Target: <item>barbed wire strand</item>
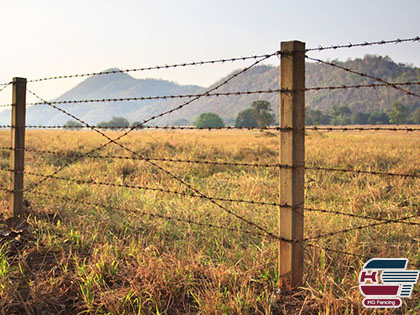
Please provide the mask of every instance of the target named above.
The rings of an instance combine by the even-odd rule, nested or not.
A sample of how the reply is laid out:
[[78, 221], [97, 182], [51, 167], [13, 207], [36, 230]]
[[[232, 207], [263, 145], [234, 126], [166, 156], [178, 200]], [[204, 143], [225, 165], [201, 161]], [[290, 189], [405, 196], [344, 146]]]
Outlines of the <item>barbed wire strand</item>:
[[[135, 185], [121, 184], [112, 183], [106, 182], [100, 182], [92, 180], [84, 180], [68, 178], [64, 177], [55, 176], [50, 178], [72, 182], [79, 184], [85, 184], [102, 185], [116, 187], [126, 188], [130, 188], [142, 190], [148, 190], [190, 197], [204, 199], [210, 198], [211, 200], [238, 203], [243, 203], [268, 206], [283, 207], [291, 208], [289, 205], [272, 202], [256, 201], [252, 200], [236, 199], [227, 198], [211, 197], [204, 197], [194, 194], [172, 190], [153, 187], [148, 187]], [[388, 223], [390, 219], [387, 219], [362, 215], [331, 210], [322, 209], [305, 207], [303, 210], [313, 212], [319, 212], [352, 217], [369, 220], [374, 220]], [[400, 223], [410, 225], [420, 225], [420, 223], [407, 221], [401, 221]], [[30, 175], [39, 176], [48, 176], [42, 174], [31, 172], [23, 172]]]
[[[69, 130], [76, 129], [92, 129], [91, 127], [104, 130], [109, 130], [126, 131], [147, 129], [164, 130], [194, 130], [203, 131], [226, 130], [234, 131], [238, 130], [259, 131], [287, 131], [294, 130], [298, 132], [309, 131], [325, 131], [329, 132], [338, 131], [382, 131], [398, 131], [413, 132], [420, 131], [420, 128], [404, 127], [338, 127], [316, 126], [307, 126], [303, 129], [284, 128], [275, 126], [259, 127], [226, 126], [222, 127], [206, 127], [184, 126], [166, 126], [142, 125], [139, 123], [138, 125], [129, 127], [130, 126], [110, 126], [90, 125], [90, 127], [79, 125], [81, 126], [51, 125], [26, 125], [25, 127], [29, 129], [65, 129]], [[10, 125], [0, 125], [0, 129], [14, 128]]]
[[413, 96], [420, 97], [420, 95], [409, 91], [398, 86], [392, 83], [386, 81], [380, 78], [375, 77], [365, 73], [359, 72], [343, 66], [334, 63], [321, 60], [322, 59], [314, 58], [310, 57], [306, 55], [306, 59], [318, 62], [319, 63], [331, 66], [345, 71], [354, 74], [364, 77], [372, 79], [378, 82], [380, 82], [386, 84], [386, 85], [395, 89], [403, 92], [408, 95]]
[[[232, 80], [241, 74], [247, 71], [256, 65], [272, 56], [269, 55], [256, 61], [249, 66], [236, 73], [233, 74], [219, 84], [200, 95], [188, 101], [183, 103], [178, 106], [164, 112], [158, 115], [154, 115], [137, 125], [142, 126], [151, 121], [155, 119], [171, 113], [183, 108], [188, 105], [197, 100], [203, 96], [216, 90], [222, 86], [228, 84]], [[86, 153], [87, 154], [91, 154], [104, 148], [108, 145], [123, 138], [133, 131], [138, 126], [132, 126], [131, 128], [119, 136], [109, 140], [101, 146], [97, 147]], [[53, 173], [54, 175], [58, 173], [62, 170], [66, 168], [70, 164], [66, 164], [58, 169]], [[33, 92], [29, 91], [41, 101], [46, 102], [45, 100], [41, 98]], [[36, 182], [32, 188], [34, 188], [44, 181], [45, 179], [37, 183]], [[86, 123], [84, 122], [81, 124], [86, 125]], [[55, 105], [50, 105], [53, 107]]]
[[[178, 95], [143, 96], [136, 97], [118, 98], [87, 99], [71, 100], [67, 100], [49, 101], [50, 104], [70, 104], [95, 103], [118, 102], [140, 101], [147, 100], [164, 100], [182, 98], [193, 98], [201, 94], [180, 94]], [[291, 93], [291, 90], [287, 89], [269, 89], [267, 90], [251, 90], [245, 91], [223, 92], [210, 93], [204, 97], [236, 96], [245, 95], [263, 94], [286, 93]], [[303, 89], [306, 91], [333, 90], [342, 89], [369, 88], [386, 87], [390, 84], [381, 83], [373, 83], [369, 84], [348, 85], [334, 86], [329, 86], [311, 87]], [[392, 82], [391, 85], [403, 86], [420, 85], [420, 81], [413, 81], [409, 82]], [[49, 105], [46, 102], [34, 102], [32, 103], [26, 103], [27, 106]], [[9, 107], [13, 104], [2, 104], [0, 107]]]
[[[0, 147], [0, 150], [22, 150], [28, 152], [46, 154], [69, 157], [80, 156], [88, 158], [111, 159], [142, 161], [148, 160], [157, 161], [179, 163], [202, 164], [208, 165], [229, 166], [237, 166], [275, 168], [293, 169], [293, 166], [280, 164], [258, 163], [232, 162], [215, 161], [205, 160], [176, 159], [156, 157], [142, 157], [142, 158], [130, 156], [102, 155], [95, 155], [82, 153], [78, 153], [73, 151], [66, 152], [62, 152], [47, 150], [41, 150], [30, 148], [26, 148], [14, 149], [10, 147]], [[309, 170], [350, 173], [359, 174], [363, 174], [383, 176], [407, 177], [414, 178], [420, 178], [420, 175], [387, 172], [379, 171], [372, 171], [353, 169], [334, 168], [313, 166], [305, 166], [304, 169]]]
[[304, 168], [307, 170], [325, 171], [330, 172], [341, 172], [345, 173], [362, 174], [374, 175], [383, 176], [389, 176], [413, 178], [420, 178], [420, 173], [419, 175], [415, 174], [410, 174], [398, 173], [379, 171], [370, 171], [366, 170], [350, 169], [337, 168], [325, 167], [312, 166], [308, 166]]
[[[284, 128], [272, 126], [264, 127], [244, 127], [240, 126], [236, 127], [232, 126], [216, 127], [206, 127], [184, 126], [152, 126], [148, 125], [144, 126], [139, 124], [134, 127], [127, 126], [111, 126], [89, 125], [89, 127], [80, 125], [81, 126], [51, 125], [26, 125], [25, 127], [29, 129], [91, 129], [93, 128], [107, 130], [118, 130], [120, 131], [129, 130], [132, 128], [136, 130], [147, 129], [179, 130], [202, 130], [206, 131], [219, 130], [255, 130], [262, 131], [266, 130], [279, 131], [290, 131], [294, 128]], [[0, 128], [11, 128], [14, 126], [8, 125], [0, 125]], [[303, 132], [303, 129], [295, 129], [295, 130]], [[420, 127], [418, 130], [420, 131]]]
[[311, 243], [307, 243], [304, 245], [308, 246], [318, 248], [325, 251], [332, 252], [333, 252], [346, 255], [364, 259], [368, 259], [372, 258], [370, 256], [366, 256], [349, 252], [335, 249], [329, 248], [331, 247], [326, 247]]
[[[370, 220], [375, 220], [381, 222], [388, 222], [389, 219], [382, 218], [363, 215], [356, 214], [352, 213], [337, 211], [333, 210], [321, 209], [317, 208], [305, 207], [304, 209], [305, 211], [316, 212], [338, 215], [357, 218], [361, 219]], [[401, 223], [409, 225], [420, 225], [420, 223], [416, 222], [408, 221], [402, 221], [398, 223]]]
[[[28, 152], [32, 152], [44, 154], [48, 154], [69, 157], [82, 155], [88, 158], [111, 159], [131, 160], [138, 161], [143, 161], [147, 160], [167, 162], [181, 163], [200, 164], [212, 165], [229, 166], [242, 166], [253, 167], [282, 168], [291, 169], [295, 167], [288, 165], [255, 163], [235, 162], [212, 161], [208, 160], [199, 160], [177, 159], [154, 157], [144, 157], [142, 158], [130, 156], [101, 155], [85, 155], [84, 153], [70, 152], [62, 152], [46, 150], [41, 150], [29, 148], [25, 148], [23, 149], [15, 149], [18, 150], [22, 150]], [[0, 147], [0, 150], [13, 150], [13, 148], [9, 147]]]
[[420, 131], [420, 128], [402, 127], [331, 127], [307, 126], [306, 128], [305, 126], [305, 131], [327, 131], [325, 132], [341, 131], [345, 132], [346, 131], [395, 131], [400, 131], [411, 132]]
[[[135, 185], [123, 184], [119, 184], [99, 181], [89, 180], [84, 180], [72, 178], [54, 176], [50, 178], [72, 182], [79, 184], [88, 184], [106, 186], [126, 188], [130, 188], [134, 189], [156, 191], [164, 193], [179, 195], [189, 197], [204, 199], [210, 198], [211, 200], [238, 203], [243, 203], [268, 206], [283, 207], [291, 208], [289, 205], [272, 202], [256, 201], [252, 200], [238, 199], [225, 198], [213, 197], [205, 197], [180, 191], [166, 189], [154, 187], [150, 187]], [[322, 209], [305, 207], [304, 210], [312, 212], [319, 212], [352, 217], [369, 220], [374, 220], [382, 222], [389, 222], [389, 219], [368, 216], [331, 210]], [[24, 171], [25, 175], [26, 174], [37, 176], [49, 176], [43, 174], [32, 172]], [[407, 221], [402, 221], [398, 223], [401, 223], [411, 225], [420, 225], [420, 223]]]
[[349, 85], [331, 86], [327, 86], [313, 87], [305, 88], [305, 91], [309, 91], [330, 90], [347, 89], [368, 88], [389, 87], [390, 83], [392, 85], [402, 86], [419, 85], [420, 85], [420, 81], [411, 81], [407, 82], [399, 82], [381, 83], [360, 84], [354, 85]]
[[[0, 92], [1, 92], [7, 88], [8, 86], [12, 84], [12, 82], [7, 82], [9, 83], [5, 83], [1, 85], [0, 86], [4, 86], [0, 88]], [[7, 106], [11, 106], [11, 103], [10, 105], [8, 104]]]
[[[118, 102], [140, 101], [145, 100], [164, 100], [182, 98], [193, 98], [201, 94], [180, 94], [178, 95], [143, 96], [136, 97], [118, 98], [87, 99], [71, 100], [48, 101], [52, 104], [62, 104], [95, 103]], [[245, 95], [261, 94], [290, 93], [292, 90], [284, 89], [269, 89], [267, 90], [261, 90], [226, 92], [210, 93], [204, 97], [236, 96]], [[307, 91], [334, 90], [343, 89], [368, 88], [387, 87], [390, 85], [388, 84], [382, 83], [372, 83], [370, 84], [347, 85], [333, 86], [308, 87], [303, 90]], [[420, 85], [420, 81], [413, 81], [409, 82], [393, 82], [389, 84], [401, 86]], [[26, 103], [27, 106], [49, 105], [46, 102], [34, 102], [32, 103]], [[2, 104], [0, 107], [9, 107], [13, 104]]]
[[161, 65], [145, 67], [126, 69], [122, 69], [97, 72], [83, 73], [79, 74], [61, 75], [54, 76], [34, 79], [29, 80], [28, 82], [39, 82], [43, 81], [52, 80], [74, 78], [86, 77], [93, 76], [114, 74], [135, 72], [139, 72], [153, 70], [157, 70], [174, 68], [192, 66], [196, 66], [208, 64], [212, 64], [242, 61], [257, 59], [267, 59], [273, 56], [278, 55], [282, 52], [279, 51], [273, 52], [275, 53], [256, 55], [230, 58], [201, 61], [189, 62], [172, 64], [168, 65]]
[[[303, 243], [309, 240], [315, 240], [340, 234], [344, 234], [353, 231], [357, 230], [361, 230], [373, 227], [394, 223], [404, 223], [402, 222], [410, 219], [420, 217], [420, 213], [416, 213], [416, 214], [399, 218], [397, 219], [390, 219], [383, 221], [375, 223], [359, 226], [348, 228], [341, 230], [330, 232], [323, 234], [306, 238], [303, 239]], [[296, 240], [294, 240], [294, 242], [299, 242]]]
[[153, 213], [146, 211], [139, 211], [132, 208], [128, 208], [112, 206], [103, 203], [82, 201], [80, 199], [76, 199], [65, 196], [60, 196], [56, 194], [44, 193], [45, 192], [34, 191], [33, 194], [37, 195], [46, 196], [57, 199], [60, 199], [67, 202], [72, 202], [77, 204], [95, 207], [101, 207], [107, 209], [126, 212], [141, 216], [145, 215], [154, 218], [158, 218], [171, 221], [175, 221], [183, 223], [192, 224], [209, 228], [223, 229], [235, 232], [239, 232], [257, 236], [266, 236], [266, 235], [257, 231], [252, 231], [243, 229], [235, 228], [209, 223], [198, 222], [190, 219], [183, 218], [179, 218], [161, 214]]
[[311, 51], [335, 50], [335, 49], [348, 48], [362, 47], [378, 45], [393, 44], [397, 44], [407, 42], [416, 42], [420, 41], [420, 37], [418, 36], [411, 38], [399, 39], [389, 40], [385, 40], [369, 42], [358, 43], [352, 44], [352, 43], [341, 45], [335, 45], [327, 46], [323, 47], [319, 45], [318, 47], [310, 48], [306, 49], [306, 52]]
[[221, 198], [197, 195], [197, 194], [155, 187], [150, 187], [137, 185], [123, 184], [113, 183], [109, 182], [97, 181], [91, 179], [87, 180], [58, 176], [47, 175], [39, 173], [28, 171], [24, 171], [25, 174], [31, 175], [39, 177], [47, 177], [52, 179], [61, 180], [69, 182], [73, 182], [77, 184], [84, 184], [115, 187], [136, 189], [141, 190], [147, 190], [189, 197], [219, 201], [231, 202], [238, 203], [244, 203], [257, 205], [274, 206], [280, 206], [284, 207], [288, 205], [282, 205], [278, 203], [272, 202], [257, 201], [240, 199]]
[[[291, 240], [277, 236], [263, 227], [228, 209], [224, 206], [214, 200], [211, 199], [200, 191], [182, 179], [174, 175], [170, 172], [164, 168], [157, 164], [151, 161], [147, 161], [147, 162], [170, 177], [179, 182], [195, 193], [199, 195], [224, 211], [249, 225], [265, 233], [269, 236], [282, 240], [289, 242]], [[137, 156], [142, 157], [142, 155], [126, 147], [114, 139], [111, 138], [101, 131], [97, 129], [93, 128], [96, 132], [100, 134], [111, 142], [115, 144], [125, 150]], [[75, 119], [84, 125], [89, 126], [87, 123], [81, 120], [75, 116], [58, 107], [54, 105], [49, 105], [52, 107]], [[35, 96], [39, 97], [31, 91], [31, 93]], [[44, 101], [43, 98], [39, 100]], [[128, 132], [125, 133], [128, 134]]]
[[[137, 97], [117, 98], [90, 99], [52, 101], [47, 103], [54, 104], [64, 104], [87, 103], [92, 103], [115, 102], [135, 101], [152, 100], [163, 100], [183, 98], [191, 98], [201, 96], [200, 92], [195, 94], [181, 94], [175, 95], [141, 96]], [[290, 93], [292, 90], [284, 89], [270, 89], [266, 90], [256, 90], [228, 92], [221, 92], [209, 93], [203, 96], [204, 97], [236, 96], [245, 95], [262, 94], [285, 93]], [[27, 106], [48, 105], [48, 104], [44, 102], [35, 102], [33, 103], [28, 103]], [[7, 104], [8, 106], [11, 104]]]

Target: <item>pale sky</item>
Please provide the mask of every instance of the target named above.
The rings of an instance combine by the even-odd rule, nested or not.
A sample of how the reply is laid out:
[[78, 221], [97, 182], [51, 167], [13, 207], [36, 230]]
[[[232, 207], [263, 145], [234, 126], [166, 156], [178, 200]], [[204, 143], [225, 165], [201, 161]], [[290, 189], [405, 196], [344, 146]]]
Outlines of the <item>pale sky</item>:
[[[420, 0], [362, 0], [344, 1], [320, 0], [316, 1], [282, 0], [273, 1], [227, 0], [196, 1], [190, 0], [137, 0], [86, 0], [56, 1], [0, 0], [0, 37], [2, 41], [0, 56], [0, 83], [10, 81], [12, 77], [19, 76], [30, 79], [54, 75], [101, 71], [112, 67], [131, 68], [247, 55], [271, 53], [278, 49], [281, 41], [298, 40], [306, 42], [307, 48], [323, 45], [340, 44], [414, 37], [420, 35]], [[184, 84], [195, 84], [207, 86], [234, 70], [250, 64], [238, 62], [221, 65], [193, 67], [162, 71], [149, 71], [130, 74], [138, 78], [161, 78]], [[395, 61], [420, 66], [420, 42], [383, 46], [346, 49], [310, 53], [316, 58], [345, 60], [370, 54], [388, 55]], [[32, 83], [28, 87], [48, 99], [55, 98], [82, 80], [73, 79]], [[10, 88], [0, 93], [0, 103], [8, 103], [11, 99]], [[273, 58], [267, 63], [277, 65], [280, 60]]]

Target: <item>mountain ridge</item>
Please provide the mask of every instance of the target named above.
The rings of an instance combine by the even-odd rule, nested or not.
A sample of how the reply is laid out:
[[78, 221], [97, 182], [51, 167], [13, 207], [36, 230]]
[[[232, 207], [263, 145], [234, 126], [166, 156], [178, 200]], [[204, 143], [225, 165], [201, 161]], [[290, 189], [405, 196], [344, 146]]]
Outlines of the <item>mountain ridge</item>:
[[[207, 88], [196, 85], [181, 85], [174, 82], [160, 79], [136, 79], [125, 73], [119, 73], [89, 77], [58, 97], [54, 101], [90, 99], [118, 98], [188, 94], [200, 94], [216, 86], [238, 71], [236, 70]], [[388, 109], [393, 101], [399, 101], [411, 108], [420, 108], [420, 101], [415, 97], [411, 97], [391, 87], [387, 88], [307, 91], [306, 96], [306, 106], [311, 109], [317, 109], [325, 112], [335, 105], [349, 107], [352, 112], [368, 112]], [[115, 116], [126, 117], [130, 122], [141, 121], [182, 104], [188, 99], [177, 99], [165, 100], [129, 101], [96, 103], [62, 104], [57, 105], [90, 124], [96, 124], [101, 121], [108, 120]], [[227, 122], [231, 123], [239, 112], [248, 107], [256, 100], [266, 100], [272, 104], [274, 113], [278, 117], [279, 94], [271, 94], [210, 97], [203, 97], [178, 111], [154, 120], [151, 124], [173, 124], [176, 120], [184, 118], [191, 122], [202, 112], [215, 112]], [[334, 63], [392, 82], [420, 81], [420, 68], [395, 62], [386, 56], [367, 55], [363, 58], [351, 59], [343, 62], [333, 61]], [[279, 83], [279, 67], [261, 65], [254, 67], [234, 78], [216, 91], [222, 93], [229, 92], [278, 89]], [[340, 69], [323, 64], [306, 62], [306, 87], [353, 85], [375, 83], [375, 80], [346, 72]], [[63, 124], [71, 118], [46, 105], [27, 106], [27, 124], [40, 125]], [[10, 121], [10, 110], [0, 112], [0, 123], [7, 125]], [[416, 85], [403, 88], [420, 94], [420, 86]], [[105, 71], [117, 70], [112, 68]]]

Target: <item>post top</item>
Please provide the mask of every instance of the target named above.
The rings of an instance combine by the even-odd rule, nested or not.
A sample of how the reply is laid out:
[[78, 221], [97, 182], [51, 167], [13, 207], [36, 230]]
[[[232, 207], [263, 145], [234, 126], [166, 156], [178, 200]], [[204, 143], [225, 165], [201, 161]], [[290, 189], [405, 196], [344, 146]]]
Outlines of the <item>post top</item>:
[[292, 41], [287, 41], [281, 42], [281, 50], [284, 51], [296, 51], [296, 50], [300, 51], [304, 51], [305, 49], [305, 42], [294, 40]]
[[13, 77], [13, 82], [20, 82], [18, 81], [22, 82], [26, 82], [28, 80], [26, 78], [18, 77]]

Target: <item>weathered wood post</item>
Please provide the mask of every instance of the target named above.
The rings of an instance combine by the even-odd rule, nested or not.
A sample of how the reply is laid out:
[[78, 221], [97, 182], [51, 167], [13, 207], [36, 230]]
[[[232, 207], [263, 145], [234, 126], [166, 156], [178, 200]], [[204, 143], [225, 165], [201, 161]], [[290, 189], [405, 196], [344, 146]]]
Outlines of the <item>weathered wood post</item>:
[[11, 143], [10, 166], [11, 177], [10, 192], [10, 200], [9, 204], [10, 214], [16, 217], [23, 215], [23, 201], [24, 159], [25, 137], [25, 127], [26, 105], [26, 89], [27, 79], [15, 77], [13, 80], [12, 105], [11, 132]]
[[[302, 240], [304, 223], [303, 209], [304, 199], [304, 170], [305, 152], [304, 148], [305, 100], [305, 43], [297, 41], [281, 42], [280, 89], [291, 91], [280, 94], [280, 110], [279, 115], [280, 127], [287, 130], [280, 130], [280, 164], [290, 166], [290, 168], [280, 168], [280, 197], [279, 232], [280, 237], [291, 240]], [[280, 286], [286, 288], [292, 288], [303, 284], [303, 242], [292, 242], [279, 241], [279, 268]]]

